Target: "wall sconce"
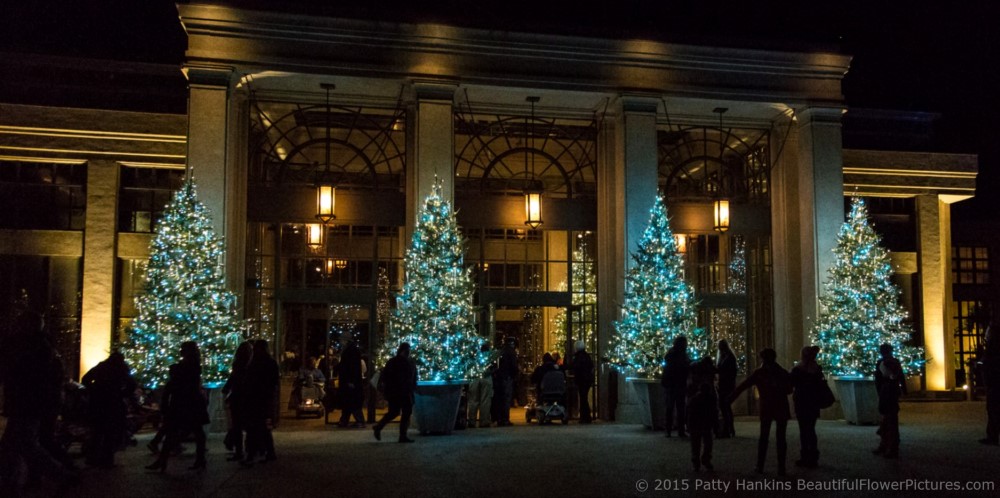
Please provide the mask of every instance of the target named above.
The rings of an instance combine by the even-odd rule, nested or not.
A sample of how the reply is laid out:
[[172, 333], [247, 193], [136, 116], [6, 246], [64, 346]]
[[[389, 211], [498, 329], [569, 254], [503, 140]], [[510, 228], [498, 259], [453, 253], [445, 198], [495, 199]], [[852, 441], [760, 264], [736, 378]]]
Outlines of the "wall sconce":
[[721, 199], [714, 201], [714, 230], [721, 232], [726, 232], [730, 227], [730, 210], [729, 201]]
[[324, 225], [320, 224], [306, 224], [307, 245], [312, 248], [317, 248], [322, 246], [323, 240]]
[[345, 269], [347, 265], [347, 261], [344, 259], [336, 259], [334, 262], [335, 267], [339, 270], [341, 270]]
[[329, 185], [321, 185], [317, 187], [317, 209], [315, 217], [325, 224], [336, 218], [335, 213], [335, 203], [336, 187]]
[[347, 265], [347, 261], [343, 259], [325, 259], [325, 269], [327, 276], [333, 273], [335, 269], [337, 270], [341, 270], [345, 269]]
[[676, 247], [678, 253], [683, 254], [687, 254], [687, 245], [688, 237], [683, 234], [675, 234], [673, 235], [675, 242]]
[[542, 218], [542, 195], [541, 191], [526, 191], [524, 195], [525, 201], [525, 224], [533, 229], [537, 229], [543, 223]]

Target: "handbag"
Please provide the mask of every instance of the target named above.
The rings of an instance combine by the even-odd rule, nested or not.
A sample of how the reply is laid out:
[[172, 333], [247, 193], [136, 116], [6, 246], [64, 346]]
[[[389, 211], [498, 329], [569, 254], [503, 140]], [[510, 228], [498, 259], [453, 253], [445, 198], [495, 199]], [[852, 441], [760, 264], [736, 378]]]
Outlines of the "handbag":
[[818, 392], [817, 401], [819, 408], [823, 409], [831, 407], [836, 400], [836, 399], [825, 377], [819, 384], [819, 388]]

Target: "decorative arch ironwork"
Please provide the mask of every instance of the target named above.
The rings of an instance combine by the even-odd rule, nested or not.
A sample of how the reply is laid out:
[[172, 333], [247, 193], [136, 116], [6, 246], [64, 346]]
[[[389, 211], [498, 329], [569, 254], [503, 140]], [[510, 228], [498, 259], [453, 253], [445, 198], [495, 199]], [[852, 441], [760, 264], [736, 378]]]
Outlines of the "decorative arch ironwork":
[[742, 202], [768, 204], [770, 178], [769, 130], [760, 130], [698, 126], [687, 126], [658, 130], [658, 142], [659, 180], [661, 188], [670, 200], [694, 200], [723, 197]]
[[597, 119], [588, 122], [564, 119], [491, 115], [474, 115], [469, 111], [455, 114], [456, 152], [456, 189], [486, 193], [522, 194], [524, 190], [541, 188], [546, 194], [569, 198], [596, 195], [596, 159]]
[[401, 109], [388, 110], [330, 105], [309, 105], [254, 101], [251, 106], [250, 135], [251, 164], [250, 181], [263, 184], [312, 185], [319, 183], [332, 183], [341, 188], [365, 190], [401, 189], [405, 178], [405, 112]]

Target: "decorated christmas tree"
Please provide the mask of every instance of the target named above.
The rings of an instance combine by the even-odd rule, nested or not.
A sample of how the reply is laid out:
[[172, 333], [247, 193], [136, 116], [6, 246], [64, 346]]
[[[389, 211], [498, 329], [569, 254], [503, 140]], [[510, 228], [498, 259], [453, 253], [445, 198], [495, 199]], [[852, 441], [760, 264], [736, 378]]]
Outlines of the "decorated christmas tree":
[[405, 282], [390, 320], [390, 328], [381, 355], [381, 364], [393, 356], [399, 343], [408, 342], [411, 346], [411, 357], [416, 362], [420, 381], [446, 381], [470, 379], [480, 374], [486, 365], [487, 356], [479, 351], [486, 340], [477, 336], [473, 319], [473, 283], [470, 270], [464, 266], [464, 245], [451, 204], [442, 198], [440, 181], [436, 181], [420, 212], [412, 239], [404, 260]]
[[911, 337], [911, 329], [904, 321], [908, 313], [899, 305], [899, 291], [890, 279], [893, 273], [888, 253], [880, 245], [880, 239], [869, 224], [867, 211], [862, 199], [854, 197], [848, 219], [840, 229], [834, 251], [836, 260], [830, 270], [824, 293], [820, 298], [820, 315], [812, 331], [812, 342], [821, 348], [820, 361], [826, 371], [838, 376], [871, 376], [879, 356], [879, 346], [884, 343], [891, 343], [906, 372], [914, 372], [924, 364], [922, 348], [907, 345]]
[[[747, 351], [746, 330], [746, 310], [742, 308], [719, 308], [712, 316], [713, 329], [712, 340], [714, 346], [720, 340], [726, 340], [736, 357], [738, 372], [746, 374], [747, 366], [746, 355]], [[737, 236], [733, 238], [735, 248], [733, 257], [729, 265], [729, 278], [727, 284], [727, 293], [734, 295], [746, 295], [747, 270], [746, 263], [746, 246], [742, 237]]]
[[[597, 279], [594, 273], [595, 261], [588, 256], [585, 242], [581, 241], [573, 252], [571, 265], [572, 279], [571, 301], [574, 306], [584, 306], [579, 313], [584, 315], [577, 317], [573, 320], [572, 341], [583, 341], [589, 348], [594, 336], [595, 322], [590, 319], [596, 306], [597, 300]], [[560, 310], [552, 320], [552, 338], [556, 347], [560, 352], [566, 345], [568, 316], [566, 310]], [[567, 285], [564, 281], [560, 286], [560, 290], [569, 290]]]
[[214, 230], [207, 208], [198, 200], [194, 181], [188, 176], [181, 188], [174, 196], [156, 227], [150, 250], [143, 295], [136, 297], [138, 313], [128, 330], [123, 352], [141, 384], [154, 389], [165, 383], [170, 365], [178, 361], [181, 342], [195, 341], [202, 351], [202, 382], [208, 386], [218, 385], [227, 379], [233, 353], [243, 337], [244, 323], [238, 316], [235, 296], [225, 288], [222, 262], [224, 243]]
[[662, 369], [664, 356], [676, 337], [683, 335], [688, 338], [688, 353], [694, 360], [709, 350], [708, 338], [703, 329], [696, 327], [696, 306], [692, 290], [683, 277], [683, 262], [668, 222], [667, 210], [662, 199], [658, 196], [651, 211], [650, 222], [639, 243], [638, 251], [632, 255], [634, 263], [626, 275], [626, 287], [621, 319], [615, 322], [616, 333], [609, 360], [626, 372], [640, 377], [655, 378]]

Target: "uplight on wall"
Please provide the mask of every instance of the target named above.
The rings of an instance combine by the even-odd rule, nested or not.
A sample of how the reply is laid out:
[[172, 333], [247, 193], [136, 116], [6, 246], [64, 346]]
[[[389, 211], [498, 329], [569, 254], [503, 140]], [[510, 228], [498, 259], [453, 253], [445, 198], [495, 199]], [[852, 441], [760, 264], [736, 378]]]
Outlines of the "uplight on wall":
[[316, 218], [325, 224], [336, 218], [335, 213], [335, 204], [336, 188], [330, 185], [321, 185], [317, 187], [317, 205]]
[[728, 200], [721, 199], [714, 201], [714, 230], [721, 232], [726, 232], [730, 227], [730, 205]]
[[542, 217], [542, 193], [539, 191], [529, 191], [524, 193], [525, 203], [525, 224], [529, 226], [533, 229], [536, 229], [543, 224]]
[[306, 224], [307, 245], [310, 247], [315, 248], [322, 246], [323, 242], [323, 229], [324, 225], [320, 224]]

